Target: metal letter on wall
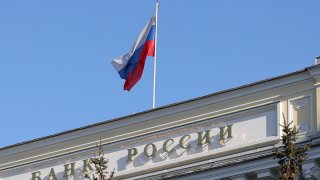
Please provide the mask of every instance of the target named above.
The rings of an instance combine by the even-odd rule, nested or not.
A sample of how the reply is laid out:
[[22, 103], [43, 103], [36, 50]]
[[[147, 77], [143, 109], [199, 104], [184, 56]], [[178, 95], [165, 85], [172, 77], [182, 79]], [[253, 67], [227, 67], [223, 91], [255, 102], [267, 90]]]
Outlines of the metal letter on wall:
[[[144, 149], [144, 153], [147, 157], [151, 157], [155, 156], [157, 150], [156, 146], [152, 143], [148, 144], [147, 144]], [[152, 148], [151, 151], [151, 152], [150, 154], [149, 147]]]
[[203, 137], [203, 131], [199, 132], [198, 133], [198, 141], [197, 145], [201, 146], [205, 144], [209, 144], [211, 143], [210, 138], [210, 130], [206, 130], [208, 131], [205, 131], [205, 135]]
[[36, 171], [38, 172], [33, 172], [32, 175], [32, 180], [41, 180], [40, 174], [41, 175], [40, 171]]
[[219, 140], [224, 142], [225, 138], [226, 140], [225, 136], [227, 135], [227, 139], [233, 138], [232, 137], [232, 125], [228, 125], [227, 128], [226, 132], [225, 130], [225, 126], [221, 127], [220, 128], [220, 135]]
[[184, 149], [188, 149], [188, 148], [192, 146], [189, 144], [185, 145], [186, 142], [191, 139], [191, 136], [189, 135], [185, 135], [181, 137], [179, 143], [180, 147]]
[[71, 176], [75, 175], [75, 161], [74, 163], [66, 164], [64, 166], [65, 168], [64, 173], [64, 177], [68, 177], [67, 178]]
[[58, 180], [58, 179], [53, 168], [52, 167], [48, 176], [48, 180]]
[[89, 170], [86, 169], [88, 168], [91, 172], [93, 169], [89, 162], [89, 159], [85, 159], [87, 160], [83, 160], [83, 171], [81, 172], [85, 173]]
[[132, 162], [134, 157], [135, 156], [136, 156], [138, 152], [136, 148], [130, 148], [132, 149], [128, 149], [128, 162]]
[[[168, 146], [172, 145], [174, 142], [174, 140], [173, 139], [170, 139], [166, 140], [163, 144], [163, 151], [169, 153], [173, 151], [175, 149], [173, 148], [169, 150], [168, 151]], [[168, 143], [171, 141], [171, 142], [169, 145]]]

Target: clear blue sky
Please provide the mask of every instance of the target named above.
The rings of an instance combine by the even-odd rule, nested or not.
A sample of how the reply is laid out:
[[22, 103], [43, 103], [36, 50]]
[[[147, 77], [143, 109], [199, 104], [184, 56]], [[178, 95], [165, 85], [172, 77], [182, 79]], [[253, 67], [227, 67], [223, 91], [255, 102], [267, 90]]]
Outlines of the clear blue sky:
[[[143, 77], [130, 92], [123, 91], [123, 81], [109, 63], [111, 59], [128, 52], [140, 31], [155, 11], [155, 0], [118, 0], [114, 1], [62, 0], [49, 1], [31, 0], [1, 0], [0, 6], [0, 147], [53, 134], [118, 117], [150, 109], [152, 104], [153, 58], [148, 58]], [[291, 72], [313, 65], [315, 56], [320, 55], [320, 1], [316, 0], [301, 1], [295, 0], [270, 0], [266, 1], [242, 0], [238, 1], [196, 0], [160, 0], [159, 19], [158, 50], [157, 107], [205, 95], [219, 91]]]

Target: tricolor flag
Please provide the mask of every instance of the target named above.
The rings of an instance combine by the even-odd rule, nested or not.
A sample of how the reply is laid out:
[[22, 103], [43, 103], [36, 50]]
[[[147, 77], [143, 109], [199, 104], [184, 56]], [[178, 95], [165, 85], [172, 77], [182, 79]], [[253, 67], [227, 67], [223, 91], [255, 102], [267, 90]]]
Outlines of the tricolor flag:
[[154, 15], [147, 24], [139, 35], [132, 48], [129, 53], [117, 58], [112, 60], [111, 63], [116, 70], [119, 74], [121, 78], [126, 80], [124, 86], [124, 90], [130, 90], [140, 79], [142, 75], [145, 63], [147, 56], [154, 56], [155, 52], [155, 44], [156, 18]]

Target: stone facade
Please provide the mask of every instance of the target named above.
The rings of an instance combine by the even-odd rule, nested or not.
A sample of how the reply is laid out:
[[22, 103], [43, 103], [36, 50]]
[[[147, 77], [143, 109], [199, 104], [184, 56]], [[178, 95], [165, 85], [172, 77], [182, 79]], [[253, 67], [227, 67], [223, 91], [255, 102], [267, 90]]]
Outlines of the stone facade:
[[307, 176], [318, 173], [320, 156], [320, 65], [315, 65], [299, 71], [235, 88], [215, 93], [209, 95], [127, 116], [118, 118], [41, 138], [5, 147], [0, 148], [0, 179], [4, 180], [77, 179], [84, 179], [83, 175], [85, 171], [90, 172], [91, 167], [87, 162], [97, 150], [95, 146], [101, 139], [105, 152], [105, 156], [110, 160], [110, 169], [116, 169], [115, 179], [257, 179], [278, 179], [278, 166], [271, 153], [272, 147], [280, 145], [281, 129], [278, 124], [283, 123], [282, 115], [301, 129], [298, 144], [309, 144], [311, 148], [307, 162], [303, 166]]

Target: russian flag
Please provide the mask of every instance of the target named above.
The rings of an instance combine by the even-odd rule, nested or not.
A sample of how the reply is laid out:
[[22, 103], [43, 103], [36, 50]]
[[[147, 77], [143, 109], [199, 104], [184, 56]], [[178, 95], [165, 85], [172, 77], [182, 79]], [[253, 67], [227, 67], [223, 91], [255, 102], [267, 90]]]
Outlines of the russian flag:
[[140, 79], [142, 75], [144, 68], [145, 63], [147, 56], [154, 56], [155, 52], [155, 36], [156, 26], [155, 28], [156, 19], [154, 15], [141, 32], [138, 37], [129, 53], [117, 58], [112, 60], [111, 63], [116, 70], [119, 74], [121, 78], [126, 80], [124, 86], [124, 90], [130, 90]]

